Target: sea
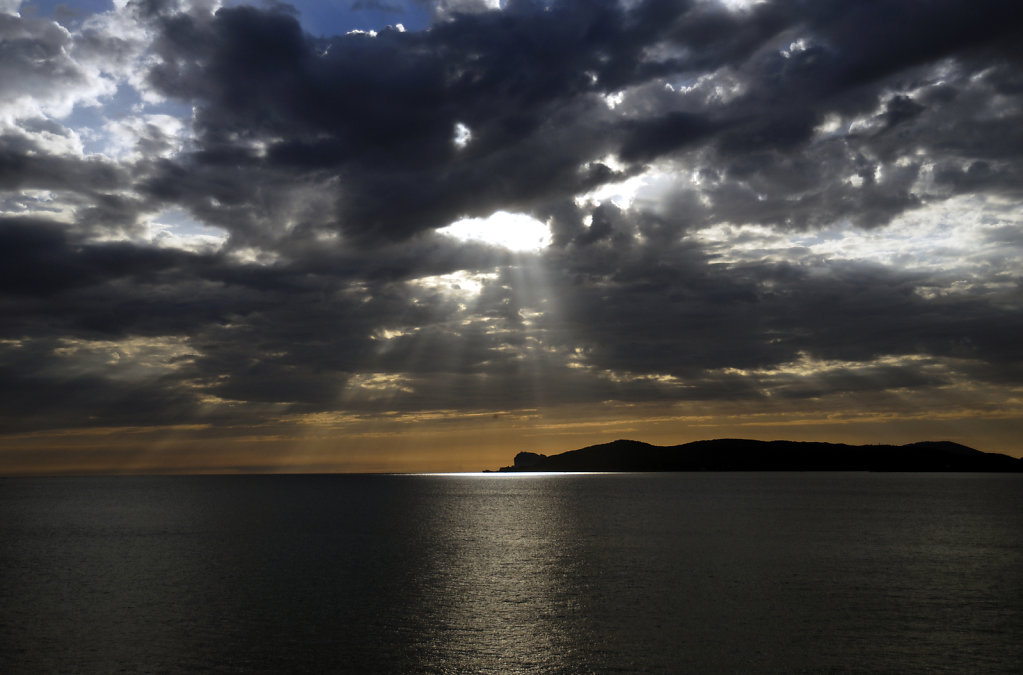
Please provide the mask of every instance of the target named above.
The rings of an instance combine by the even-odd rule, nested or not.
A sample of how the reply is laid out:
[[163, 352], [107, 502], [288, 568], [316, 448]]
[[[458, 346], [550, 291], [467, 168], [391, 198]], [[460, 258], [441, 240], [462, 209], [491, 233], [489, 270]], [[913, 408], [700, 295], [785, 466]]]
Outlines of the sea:
[[0, 673], [1018, 673], [1023, 671], [1023, 475], [898, 473], [700, 473], [646, 474], [314, 475], [12, 478], [0, 479]]

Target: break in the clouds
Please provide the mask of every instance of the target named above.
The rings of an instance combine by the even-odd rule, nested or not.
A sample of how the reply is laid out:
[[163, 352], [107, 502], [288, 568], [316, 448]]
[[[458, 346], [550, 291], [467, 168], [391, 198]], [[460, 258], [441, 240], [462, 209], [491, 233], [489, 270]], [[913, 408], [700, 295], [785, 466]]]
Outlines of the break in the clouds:
[[728, 404], [754, 410], [868, 411], [880, 416], [1023, 418], [1023, 8], [1009, 2], [632, 0], [368, 2], [299, 5], [157, 1], [40, 5], [6, 1], [0, 5], [0, 418], [6, 432], [187, 425], [224, 429], [388, 416], [406, 419], [654, 403], [679, 412]]

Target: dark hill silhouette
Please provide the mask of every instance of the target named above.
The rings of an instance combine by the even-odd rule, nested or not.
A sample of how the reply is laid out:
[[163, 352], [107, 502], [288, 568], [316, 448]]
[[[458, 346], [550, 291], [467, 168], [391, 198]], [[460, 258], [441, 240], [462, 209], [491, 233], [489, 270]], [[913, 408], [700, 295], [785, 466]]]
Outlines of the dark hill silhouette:
[[767, 441], [741, 439], [722, 439], [699, 441], [673, 446], [657, 446], [642, 442], [624, 439], [549, 456], [530, 452], [516, 454], [513, 466], [500, 468], [500, 472], [574, 471], [626, 472], [699, 471], [910, 471], [1023, 472], [1023, 460], [1000, 454], [982, 452], [957, 443], [945, 441], [915, 443], [904, 445], [851, 445], [821, 442]]

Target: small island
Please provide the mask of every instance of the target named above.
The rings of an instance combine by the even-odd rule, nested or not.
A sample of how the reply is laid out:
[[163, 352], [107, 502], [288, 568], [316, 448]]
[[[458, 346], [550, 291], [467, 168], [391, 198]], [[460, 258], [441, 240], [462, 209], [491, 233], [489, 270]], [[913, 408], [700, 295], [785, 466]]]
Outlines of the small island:
[[950, 441], [917, 442], [905, 445], [852, 445], [822, 442], [766, 441], [743, 439], [720, 439], [699, 441], [671, 446], [658, 446], [638, 441], [623, 439], [548, 456], [533, 452], [519, 452], [512, 466], [500, 467], [499, 472], [656, 472], [679, 471], [891, 471], [926, 472], [1023, 472], [1023, 460], [1001, 454], [984, 452]]

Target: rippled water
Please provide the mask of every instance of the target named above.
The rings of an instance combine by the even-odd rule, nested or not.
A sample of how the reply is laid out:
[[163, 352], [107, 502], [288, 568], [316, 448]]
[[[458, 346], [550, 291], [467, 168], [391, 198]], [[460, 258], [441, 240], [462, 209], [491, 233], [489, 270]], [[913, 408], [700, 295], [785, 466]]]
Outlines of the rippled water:
[[1023, 657], [1023, 476], [944, 474], [699, 473], [600, 475], [149, 477], [0, 480], [0, 671], [7, 672], [662, 672], [1019, 672]]

